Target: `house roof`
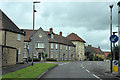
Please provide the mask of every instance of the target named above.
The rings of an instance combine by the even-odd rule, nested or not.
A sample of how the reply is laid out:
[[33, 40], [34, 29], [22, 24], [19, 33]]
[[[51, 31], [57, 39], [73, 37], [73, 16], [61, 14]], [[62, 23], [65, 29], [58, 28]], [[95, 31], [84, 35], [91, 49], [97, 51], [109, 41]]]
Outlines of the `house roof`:
[[18, 28], [16, 24], [5, 14], [1, 9], [0, 12], [2, 15], [1, 17], [2, 21], [2, 26], [0, 26], [0, 30], [4, 30], [13, 32], [17, 33], [24, 34], [24, 32]]
[[[50, 43], [57, 43], [67, 45], [68, 44], [70, 46], [75, 46], [68, 38], [54, 33], [53, 33], [54, 32], [44, 31], [47, 35]], [[24, 40], [25, 41], [30, 41], [30, 37], [32, 36], [32, 30], [28, 29], [24, 29], [24, 30], [26, 33]], [[50, 36], [52, 33], [54, 34], [54, 39], [51, 39]], [[35, 30], [34, 33], [37, 31], [39, 30]]]
[[71, 41], [80, 41], [86, 43], [85, 41], [76, 34], [74, 33], [72, 33], [67, 36]]
[[90, 46], [85, 46], [85, 52], [88, 52], [98, 54], [103, 54], [102, 50], [99, 48], [94, 47]]
[[[33, 31], [33, 30], [27, 29], [22, 29], [24, 30], [26, 34], [24, 38], [24, 41], [28, 41], [29, 43], [30, 39], [31, 35], [32, 37]], [[34, 30], [34, 32], [35, 33], [37, 30]]]

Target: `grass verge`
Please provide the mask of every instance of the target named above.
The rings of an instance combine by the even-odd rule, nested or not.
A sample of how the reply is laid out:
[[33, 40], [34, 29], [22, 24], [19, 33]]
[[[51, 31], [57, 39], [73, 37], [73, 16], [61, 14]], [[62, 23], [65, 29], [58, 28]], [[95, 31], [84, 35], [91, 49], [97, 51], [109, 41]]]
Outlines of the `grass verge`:
[[28, 79], [32, 78], [36, 78], [42, 74], [44, 72], [50, 68], [56, 65], [57, 64], [45, 63], [37, 63], [39, 64], [35, 64], [32, 66], [27, 67], [14, 72], [12, 72], [2, 75], [2, 78], [10, 78], [18, 80], [18, 78], [25, 78], [23, 79], [27, 78], [25, 79], [30, 78]]

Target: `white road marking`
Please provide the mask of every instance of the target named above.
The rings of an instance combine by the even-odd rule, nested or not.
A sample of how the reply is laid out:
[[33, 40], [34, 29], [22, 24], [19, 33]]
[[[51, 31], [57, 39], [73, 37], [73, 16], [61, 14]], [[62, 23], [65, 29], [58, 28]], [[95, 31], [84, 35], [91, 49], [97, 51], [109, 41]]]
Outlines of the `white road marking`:
[[90, 71], [86, 69], [85, 69], [89, 74], [90, 72]]
[[[90, 71], [86, 69], [83, 65], [82, 63], [81, 65], [83, 69], [85, 69], [89, 74], [90, 72]], [[100, 80], [103, 80], [101, 79], [97, 76], [94, 74], [92, 74], [93, 76]]]
[[94, 74], [92, 74], [92, 75], [100, 80], [103, 80], [101, 79], [97, 76]]

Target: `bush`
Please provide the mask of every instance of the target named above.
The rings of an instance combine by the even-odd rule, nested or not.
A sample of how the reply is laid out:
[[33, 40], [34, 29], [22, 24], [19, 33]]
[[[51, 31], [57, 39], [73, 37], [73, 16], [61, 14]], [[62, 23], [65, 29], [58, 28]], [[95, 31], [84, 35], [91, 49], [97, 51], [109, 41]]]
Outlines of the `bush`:
[[99, 58], [99, 61], [103, 61], [105, 59]]
[[52, 58], [47, 58], [46, 61], [58, 61], [56, 59]]
[[[40, 61], [40, 59], [38, 58], [33, 58], [33, 61], [36, 62]], [[32, 59], [31, 57], [30, 59], [27, 60], [31, 62], [32, 60]]]

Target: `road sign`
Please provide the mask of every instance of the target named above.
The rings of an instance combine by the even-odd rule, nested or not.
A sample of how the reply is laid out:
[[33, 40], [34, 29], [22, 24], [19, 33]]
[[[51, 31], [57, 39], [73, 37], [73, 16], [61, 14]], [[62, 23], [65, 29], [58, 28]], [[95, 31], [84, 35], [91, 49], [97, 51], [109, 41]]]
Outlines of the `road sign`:
[[118, 62], [116, 61], [114, 61], [114, 65], [118, 65]]
[[118, 61], [114, 60], [113, 61], [113, 66], [114, 72], [118, 72]]
[[29, 51], [29, 49], [26, 50]]
[[118, 40], [118, 36], [116, 35], [112, 35], [110, 36], [110, 40], [112, 43], [116, 43]]

